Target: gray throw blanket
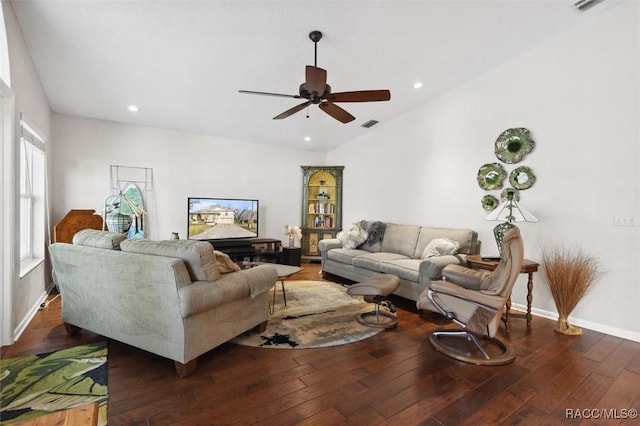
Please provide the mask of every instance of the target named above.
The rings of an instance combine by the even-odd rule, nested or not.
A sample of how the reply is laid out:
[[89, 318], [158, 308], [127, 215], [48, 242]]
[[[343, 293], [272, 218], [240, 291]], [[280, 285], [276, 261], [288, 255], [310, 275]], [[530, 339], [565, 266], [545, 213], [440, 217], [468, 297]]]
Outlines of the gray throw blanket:
[[380, 221], [370, 221], [362, 220], [359, 225], [367, 232], [368, 236], [367, 240], [362, 244], [365, 245], [372, 246], [382, 241], [386, 228], [386, 224]]

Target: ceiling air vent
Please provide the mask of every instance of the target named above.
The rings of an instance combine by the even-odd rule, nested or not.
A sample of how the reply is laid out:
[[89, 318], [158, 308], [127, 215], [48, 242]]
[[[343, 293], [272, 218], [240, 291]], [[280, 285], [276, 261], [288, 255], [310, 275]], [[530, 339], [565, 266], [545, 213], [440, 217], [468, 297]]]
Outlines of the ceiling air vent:
[[600, 3], [605, 0], [578, 0], [574, 2], [574, 7], [581, 11], [584, 11]]
[[361, 123], [361, 127], [368, 128], [369, 128], [379, 123], [379, 121], [375, 120], [369, 120], [362, 124]]

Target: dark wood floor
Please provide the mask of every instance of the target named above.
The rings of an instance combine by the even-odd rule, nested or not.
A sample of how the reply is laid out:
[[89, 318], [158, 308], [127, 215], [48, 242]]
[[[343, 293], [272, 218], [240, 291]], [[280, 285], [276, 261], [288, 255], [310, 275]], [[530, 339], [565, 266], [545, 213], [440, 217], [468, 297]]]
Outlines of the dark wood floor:
[[[513, 318], [507, 339], [517, 350], [516, 362], [496, 367], [475, 366], [450, 359], [436, 352], [427, 341], [427, 333], [443, 324], [442, 317], [417, 313], [412, 302], [397, 298], [399, 327], [360, 342], [331, 348], [288, 350], [250, 348], [227, 343], [202, 356], [195, 374], [185, 379], [178, 378], [170, 361], [114, 341], [109, 341], [108, 373], [109, 399], [109, 425], [179, 425], [271, 424], [276, 425], [309, 424], [477, 425], [494, 424], [639, 424], [639, 420], [567, 420], [567, 409], [587, 417], [592, 409], [616, 410], [607, 412], [622, 417], [640, 407], [640, 344], [588, 330], [581, 336], [566, 336], [554, 333], [552, 321], [534, 317], [529, 331], [523, 319]], [[104, 340], [101, 336], [83, 332], [80, 337], [67, 337], [61, 321], [59, 299], [38, 313], [18, 342], [2, 349], [2, 358], [55, 350], [83, 343]], [[319, 280], [319, 265], [304, 264], [305, 270], [294, 278]]]

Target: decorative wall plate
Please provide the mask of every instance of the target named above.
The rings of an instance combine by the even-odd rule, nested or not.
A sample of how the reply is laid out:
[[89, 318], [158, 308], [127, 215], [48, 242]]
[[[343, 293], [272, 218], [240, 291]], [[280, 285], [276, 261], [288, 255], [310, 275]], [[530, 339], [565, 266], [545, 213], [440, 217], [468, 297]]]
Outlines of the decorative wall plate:
[[477, 176], [477, 180], [479, 185], [482, 189], [489, 190], [498, 189], [502, 187], [504, 179], [506, 178], [506, 172], [500, 163], [487, 163], [482, 166], [479, 170]]
[[513, 187], [519, 190], [525, 190], [531, 187], [535, 183], [536, 178], [530, 168], [526, 166], [522, 166], [515, 169], [511, 172], [509, 177], [509, 181]]
[[497, 158], [507, 164], [519, 163], [528, 153], [532, 151], [535, 146], [535, 142], [530, 137], [530, 131], [525, 128], [511, 128], [504, 131], [498, 138], [495, 143], [495, 149], [494, 151]]
[[482, 201], [481, 201], [483, 209], [486, 211], [491, 211], [495, 209], [498, 206], [499, 202], [497, 198], [491, 195], [486, 195], [482, 197]]
[[517, 189], [509, 187], [510, 188], [505, 188], [501, 193], [501, 200], [504, 201], [508, 200], [508, 195], [510, 192], [514, 194], [513, 195], [512, 200], [516, 201], [520, 201], [519, 192]]

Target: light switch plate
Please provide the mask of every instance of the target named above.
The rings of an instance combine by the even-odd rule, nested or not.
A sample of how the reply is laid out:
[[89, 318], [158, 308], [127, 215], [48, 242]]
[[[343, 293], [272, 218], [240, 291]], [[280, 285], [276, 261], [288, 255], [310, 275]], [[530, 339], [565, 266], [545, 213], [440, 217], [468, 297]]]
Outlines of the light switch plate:
[[632, 217], [616, 216], [613, 221], [614, 226], [623, 227], [637, 227], [638, 225], [638, 220], [636, 217]]

